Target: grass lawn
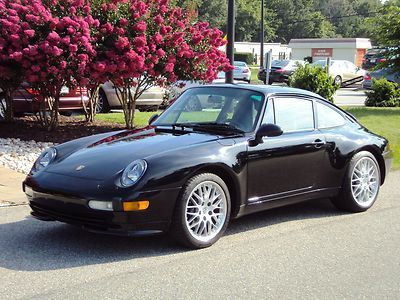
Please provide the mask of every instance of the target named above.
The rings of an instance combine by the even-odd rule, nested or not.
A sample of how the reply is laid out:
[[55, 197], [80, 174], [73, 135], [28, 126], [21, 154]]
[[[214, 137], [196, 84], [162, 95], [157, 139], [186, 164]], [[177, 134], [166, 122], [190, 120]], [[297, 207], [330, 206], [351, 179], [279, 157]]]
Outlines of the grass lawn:
[[[381, 108], [359, 107], [344, 108], [345, 110], [355, 116], [361, 124], [365, 126], [373, 132], [388, 138], [394, 153], [394, 160], [393, 169], [400, 169], [400, 108]], [[123, 113], [110, 113], [106, 114], [100, 114], [96, 116], [96, 119], [109, 122], [124, 124], [124, 120]], [[156, 112], [135, 112], [135, 122], [136, 126], [141, 127], [148, 125], [148, 119]]]
[[345, 110], [355, 116], [359, 122], [370, 130], [375, 133], [383, 136], [389, 140], [394, 156], [393, 169], [400, 169], [400, 108], [391, 108], [353, 107], [351, 108], [345, 108]]
[[[123, 112], [111, 112], [109, 113], [96, 115], [96, 120], [98, 120], [108, 122], [121, 124], [125, 124]], [[161, 111], [157, 112], [135, 112], [134, 122], [137, 127], [143, 127], [147, 125], [149, 119], [152, 115], [161, 113]]]

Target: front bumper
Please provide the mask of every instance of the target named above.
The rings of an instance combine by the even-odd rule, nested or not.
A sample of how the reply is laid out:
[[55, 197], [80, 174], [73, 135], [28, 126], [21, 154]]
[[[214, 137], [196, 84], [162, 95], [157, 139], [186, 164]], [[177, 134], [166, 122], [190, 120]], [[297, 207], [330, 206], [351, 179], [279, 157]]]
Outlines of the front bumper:
[[129, 201], [133, 201], [137, 199], [148, 199], [150, 204], [148, 209], [141, 211], [124, 212], [122, 208], [123, 199], [117, 197], [110, 199], [113, 204], [113, 211], [106, 211], [91, 209], [87, 203], [95, 198], [82, 198], [63, 195], [48, 191], [36, 191], [24, 182], [23, 189], [27, 196], [32, 210], [31, 215], [35, 218], [44, 221], [58, 221], [78, 226], [86, 230], [90, 231], [121, 235], [133, 235], [154, 234], [167, 231], [169, 227], [180, 188], [138, 193], [136, 199], [129, 199]]

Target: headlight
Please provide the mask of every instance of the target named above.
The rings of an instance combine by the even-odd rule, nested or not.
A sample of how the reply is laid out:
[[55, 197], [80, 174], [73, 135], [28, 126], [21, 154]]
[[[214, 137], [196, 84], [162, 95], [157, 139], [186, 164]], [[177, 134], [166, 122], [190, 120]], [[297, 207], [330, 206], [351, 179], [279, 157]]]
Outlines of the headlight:
[[142, 177], [145, 172], [147, 168], [147, 162], [141, 159], [139, 160], [134, 161], [127, 166], [123, 172], [121, 179], [121, 185], [124, 187], [128, 187], [133, 185]]
[[40, 171], [47, 167], [55, 158], [57, 153], [55, 148], [48, 148], [40, 155], [34, 164], [32, 168], [31, 173], [35, 173]]

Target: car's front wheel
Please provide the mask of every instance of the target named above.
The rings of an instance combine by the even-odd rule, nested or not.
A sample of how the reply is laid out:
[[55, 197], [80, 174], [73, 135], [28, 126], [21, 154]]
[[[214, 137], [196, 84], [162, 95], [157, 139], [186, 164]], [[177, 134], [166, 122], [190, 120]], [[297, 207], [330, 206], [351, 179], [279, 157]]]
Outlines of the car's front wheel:
[[337, 75], [338, 76], [335, 76], [334, 80], [334, 84], [339, 86], [340, 88], [342, 84], [342, 80], [341, 76]]
[[354, 155], [350, 162], [341, 192], [338, 196], [332, 199], [333, 204], [339, 209], [351, 212], [360, 212], [368, 210], [374, 203], [378, 195], [381, 179], [379, 166], [374, 156], [370, 152], [362, 151]]
[[171, 230], [172, 234], [178, 242], [185, 246], [196, 249], [208, 247], [215, 243], [223, 234], [228, 224], [230, 216], [231, 204], [229, 191], [224, 181], [217, 175], [210, 173], [202, 173], [191, 178], [187, 182], [177, 203]]

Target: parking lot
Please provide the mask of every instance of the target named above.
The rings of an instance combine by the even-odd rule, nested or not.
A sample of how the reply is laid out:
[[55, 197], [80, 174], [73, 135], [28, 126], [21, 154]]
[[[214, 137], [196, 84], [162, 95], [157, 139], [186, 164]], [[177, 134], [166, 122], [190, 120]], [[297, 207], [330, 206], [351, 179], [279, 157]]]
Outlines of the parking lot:
[[260, 298], [309, 298], [318, 299], [335, 298], [398, 299], [400, 292], [400, 258], [397, 253], [400, 246], [400, 212], [398, 183], [400, 179], [400, 172], [391, 172], [374, 207], [365, 213], [349, 214], [338, 212], [328, 201], [320, 200], [263, 212], [233, 221], [224, 237], [211, 248], [195, 251], [189, 251], [178, 246], [166, 236], [133, 238], [91, 234], [65, 224], [40, 222], [29, 217], [29, 209], [27, 205], [0, 207], [0, 293], [3, 299], [39, 298], [44, 299], [72, 298], [77, 299], [152, 299], [156, 298], [169, 299], [239, 298], [243, 299]]

